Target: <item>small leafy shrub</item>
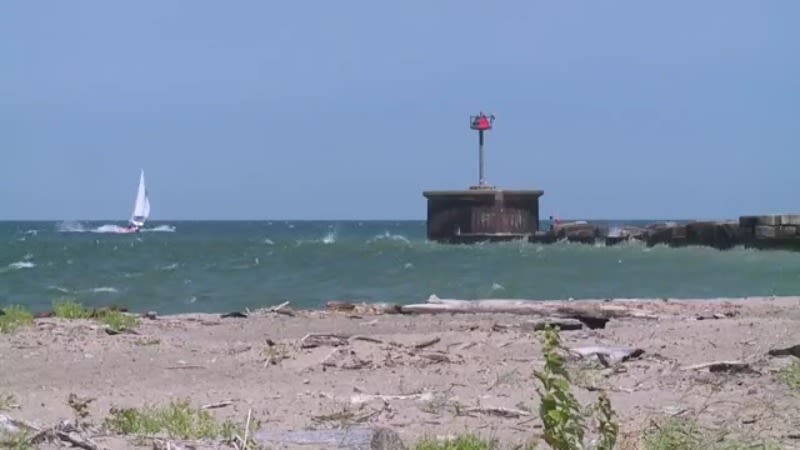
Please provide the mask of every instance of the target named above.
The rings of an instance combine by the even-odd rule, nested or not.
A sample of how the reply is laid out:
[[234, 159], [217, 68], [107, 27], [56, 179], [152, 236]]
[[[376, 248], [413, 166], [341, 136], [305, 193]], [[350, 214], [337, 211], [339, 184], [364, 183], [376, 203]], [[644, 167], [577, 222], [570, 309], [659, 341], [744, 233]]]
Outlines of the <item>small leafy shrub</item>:
[[[580, 450], [588, 447], [584, 441], [585, 427], [581, 406], [571, 391], [571, 379], [566, 367], [565, 360], [561, 353], [562, 348], [558, 330], [549, 325], [544, 331], [542, 341], [545, 364], [542, 371], [535, 370], [534, 374], [541, 384], [543, 388], [536, 388], [541, 400], [538, 411], [544, 427], [543, 439], [555, 450]], [[605, 392], [601, 392], [593, 409], [598, 427], [599, 438], [596, 449], [601, 450], [611, 450], [615, 448], [619, 429], [612, 406]]]

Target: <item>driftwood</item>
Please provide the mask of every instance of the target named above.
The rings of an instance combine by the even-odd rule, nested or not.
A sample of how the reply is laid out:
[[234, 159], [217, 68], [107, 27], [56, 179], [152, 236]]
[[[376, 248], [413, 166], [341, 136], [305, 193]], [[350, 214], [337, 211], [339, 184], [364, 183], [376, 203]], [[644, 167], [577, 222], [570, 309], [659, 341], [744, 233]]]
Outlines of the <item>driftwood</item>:
[[43, 429], [36, 426], [23, 420], [15, 419], [5, 415], [0, 414], [0, 432], [10, 434], [27, 433], [33, 436], [27, 442], [32, 445], [41, 443], [45, 441], [52, 441], [59, 440], [69, 444], [73, 447], [88, 450], [98, 450], [97, 444], [87, 437], [81, 436], [86, 432], [69, 421], [64, 421], [53, 427]]
[[771, 356], [794, 356], [800, 359], [800, 344], [798, 344], [793, 346], [785, 348], [771, 349], [767, 352]]
[[683, 367], [683, 370], [699, 370], [708, 369], [709, 372], [748, 373], [759, 373], [753, 369], [750, 364], [744, 361], [716, 361], [697, 364]]
[[257, 443], [268, 447], [305, 446], [316, 449], [321, 448], [334, 448], [356, 450], [407, 450], [397, 433], [387, 428], [379, 427], [352, 427], [343, 429], [317, 430], [273, 431], [257, 431], [252, 434], [252, 439]]
[[337, 347], [328, 355], [322, 361], [323, 370], [327, 367], [333, 367], [342, 369], [355, 370], [361, 369], [370, 366], [372, 362], [359, 358], [354, 351], [339, 347]]
[[404, 313], [425, 314], [458, 313], [502, 313], [526, 315], [537, 315], [555, 318], [572, 318], [580, 321], [590, 328], [604, 328], [606, 323], [609, 319], [627, 317], [657, 319], [656, 316], [631, 308], [619, 305], [587, 303], [583, 304], [565, 305], [561, 302], [552, 302], [528, 300], [502, 299], [466, 300], [442, 299], [432, 296], [425, 304], [419, 304], [405, 305], [401, 307]]
[[414, 346], [415, 349], [422, 349], [436, 344], [440, 342], [442, 338], [438, 337], [434, 338], [423, 342], [421, 342], [415, 345]]
[[531, 413], [527, 411], [515, 409], [511, 409], [502, 407], [474, 407], [472, 408], [467, 408], [462, 411], [465, 414], [481, 414], [507, 418], [517, 418], [531, 415]]
[[550, 317], [539, 320], [532, 320], [524, 322], [518, 326], [522, 331], [540, 331], [545, 329], [549, 325], [562, 331], [573, 330], [581, 330], [584, 326], [584, 322], [578, 319], [572, 318], [555, 318], [557, 317], [549, 318]]
[[434, 392], [427, 391], [419, 394], [399, 395], [364, 394], [364, 393], [355, 394], [350, 397], [350, 404], [361, 404], [376, 400], [386, 401], [395, 400], [404, 400], [427, 401], [433, 401], [435, 397]]
[[323, 346], [333, 346], [335, 347], [345, 345], [357, 340], [365, 341], [380, 344], [384, 342], [382, 340], [361, 335], [347, 335], [325, 334], [319, 334], [314, 333], [305, 335], [300, 341], [300, 348], [313, 348]]
[[14, 434], [22, 432], [36, 433], [40, 432], [40, 429], [34, 425], [23, 420], [15, 419], [9, 416], [0, 413], [0, 431], [5, 433]]
[[268, 312], [273, 313], [285, 315], [293, 317], [296, 314], [290, 309], [286, 309], [290, 302], [286, 301], [282, 303], [273, 307], [269, 308]]
[[584, 358], [594, 355], [596, 355], [602, 364], [606, 366], [638, 357], [644, 353], [644, 350], [638, 348], [622, 347], [590, 346], [570, 348], [569, 351], [578, 355]]

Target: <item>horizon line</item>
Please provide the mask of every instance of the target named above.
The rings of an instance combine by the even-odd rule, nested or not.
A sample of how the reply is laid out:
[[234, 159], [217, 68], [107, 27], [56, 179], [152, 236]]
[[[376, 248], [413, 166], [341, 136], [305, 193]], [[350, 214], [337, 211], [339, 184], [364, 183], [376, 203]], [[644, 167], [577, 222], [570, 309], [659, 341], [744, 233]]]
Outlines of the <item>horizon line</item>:
[[[428, 219], [424, 218], [177, 218], [155, 219], [148, 220], [147, 223], [180, 222], [383, 222], [387, 221], [410, 222], [424, 222]], [[568, 222], [573, 221], [598, 221], [603, 222], [618, 221], [622, 222], [633, 221], [650, 221], [654, 222], [675, 221], [683, 222], [700, 221], [715, 221], [738, 220], [740, 216], [735, 217], [723, 218], [617, 218], [582, 218], [578, 217], [572, 218], [559, 218], [560, 221]], [[128, 219], [88, 218], [81, 219], [0, 219], [0, 223], [21, 222], [92, 222], [127, 223]], [[549, 216], [545, 218], [540, 218], [539, 221], [549, 221]]]

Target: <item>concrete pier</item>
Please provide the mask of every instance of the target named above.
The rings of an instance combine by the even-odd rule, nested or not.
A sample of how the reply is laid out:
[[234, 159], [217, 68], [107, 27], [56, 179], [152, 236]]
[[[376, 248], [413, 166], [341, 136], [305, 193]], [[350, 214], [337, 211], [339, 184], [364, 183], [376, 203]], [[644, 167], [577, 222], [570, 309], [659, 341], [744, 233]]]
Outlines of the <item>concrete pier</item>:
[[680, 224], [672, 222], [653, 223], [643, 227], [623, 227], [612, 234], [606, 227], [585, 222], [572, 222], [558, 225], [546, 233], [538, 233], [530, 238], [530, 242], [548, 243], [562, 240], [574, 242], [592, 243], [603, 242], [608, 246], [628, 241], [644, 242], [647, 246], [664, 245], [672, 247], [702, 246], [725, 250], [739, 246], [747, 248], [788, 250], [800, 250], [800, 214], [782, 214], [778, 215], [742, 216], [737, 220], [721, 221], [694, 221]]
[[468, 190], [438, 191], [427, 191], [422, 193], [427, 199], [427, 236], [430, 240], [449, 243], [470, 243], [484, 241], [504, 241], [522, 239], [527, 239], [539, 230], [539, 198], [543, 195], [543, 191], [533, 190], [503, 190], [494, 188], [476, 187]]

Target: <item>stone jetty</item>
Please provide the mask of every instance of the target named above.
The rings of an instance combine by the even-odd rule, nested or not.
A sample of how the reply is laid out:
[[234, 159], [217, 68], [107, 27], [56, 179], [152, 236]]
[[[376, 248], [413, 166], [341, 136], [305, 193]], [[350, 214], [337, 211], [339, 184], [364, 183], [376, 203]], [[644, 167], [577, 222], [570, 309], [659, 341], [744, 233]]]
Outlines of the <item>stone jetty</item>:
[[578, 242], [591, 244], [604, 243], [608, 246], [630, 241], [638, 241], [650, 246], [662, 244], [672, 247], [697, 246], [705, 246], [723, 250], [739, 246], [762, 249], [800, 250], [800, 214], [741, 216], [739, 220], [721, 221], [660, 222], [641, 227], [623, 227], [610, 229], [605, 225], [594, 224], [585, 221], [569, 222], [554, 225], [549, 231], [540, 231], [529, 237], [530, 242], [549, 243], [560, 241]]

